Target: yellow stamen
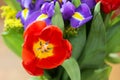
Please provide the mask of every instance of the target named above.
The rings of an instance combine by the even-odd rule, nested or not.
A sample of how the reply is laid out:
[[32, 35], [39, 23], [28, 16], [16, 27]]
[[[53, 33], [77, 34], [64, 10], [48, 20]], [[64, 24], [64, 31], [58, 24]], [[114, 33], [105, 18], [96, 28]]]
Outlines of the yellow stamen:
[[85, 19], [84, 18], [80, 13], [76, 12], [75, 12], [73, 16], [73, 18], [77, 19], [81, 21]]
[[42, 14], [36, 19], [42, 21], [46, 19], [47, 17], [48, 19], [48, 15], [44, 14]]
[[33, 51], [34, 51], [36, 57], [42, 59], [53, 56], [53, 46], [54, 48], [53, 44], [47, 42], [43, 40], [39, 39], [39, 41], [35, 43], [34, 43], [33, 47]]

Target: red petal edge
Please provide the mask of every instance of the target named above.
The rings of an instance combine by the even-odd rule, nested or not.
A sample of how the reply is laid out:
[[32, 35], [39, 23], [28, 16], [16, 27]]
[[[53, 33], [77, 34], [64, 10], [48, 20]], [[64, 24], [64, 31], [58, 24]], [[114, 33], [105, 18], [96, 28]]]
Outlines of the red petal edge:
[[23, 61], [23, 64], [22, 62], [23, 66], [27, 72], [31, 75], [36, 76], [40, 76], [44, 74], [44, 73], [43, 69], [36, 67], [34, 62], [27, 64], [26, 65]]

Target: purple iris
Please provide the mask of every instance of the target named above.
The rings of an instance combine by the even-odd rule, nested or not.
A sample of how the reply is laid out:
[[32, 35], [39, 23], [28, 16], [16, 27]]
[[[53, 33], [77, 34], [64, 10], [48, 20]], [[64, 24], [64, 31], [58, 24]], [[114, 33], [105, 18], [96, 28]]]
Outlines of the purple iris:
[[[92, 16], [90, 10], [90, 9], [87, 4], [83, 4], [85, 3], [81, 4], [77, 9], [72, 3], [71, 0], [51, 0], [53, 1], [49, 0], [37, 0], [34, 2], [31, 1], [33, 0], [18, 0], [21, 4], [23, 8], [23, 10], [18, 13], [17, 16], [18, 17], [19, 17], [24, 25], [25, 30], [27, 26], [28, 25], [34, 21], [38, 20], [41, 21], [46, 21], [47, 24], [51, 24], [51, 20], [53, 15], [54, 15], [54, 9], [56, 1], [58, 1], [60, 3], [61, 9], [60, 9], [63, 16], [63, 19], [66, 20], [70, 20], [70, 23], [72, 27], [77, 28], [81, 26], [90, 20], [91, 20]], [[31, 6], [32, 4], [32, 8]]]
[[24, 9], [23, 10], [18, 12], [17, 17], [18, 18], [20, 18], [22, 23], [25, 24], [27, 19], [28, 19], [28, 18], [33, 12], [38, 11], [44, 2], [44, 0], [36, 0], [36, 2], [34, 2], [31, 0], [18, 0], [18, 2], [22, 5], [20, 6]]
[[89, 8], [87, 4], [82, 4], [77, 8], [75, 9], [74, 5], [70, 2], [68, 1], [62, 5], [61, 11], [63, 15], [63, 17], [66, 21], [66, 19], [71, 21], [70, 22], [70, 23], [72, 27], [77, 28], [81, 26], [87, 22], [92, 19], [92, 16]]
[[41, 21], [46, 21], [47, 24], [51, 24], [51, 19], [54, 14], [54, 2], [50, 2], [50, 3], [47, 2], [45, 3], [41, 6], [41, 10], [40, 11], [36, 11], [31, 14], [26, 21], [25, 25], [24, 26], [25, 30], [27, 26], [28, 25], [34, 21], [38, 20]]
[[69, 2], [64, 3], [62, 6], [61, 11], [63, 15], [63, 17], [66, 21], [66, 19], [70, 19], [72, 15], [73, 15], [75, 11], [75, 7], [72, 3], [68, 1]]
[[81, 3], [86, 3], [89, 7], [91, 10], [96, 4], [95, 0], [81, 0]]
[[32, 3], [32, 0], [16, 0], [21, 4], [22, 8], [29, 8]]
[[88, 5], [84, 4], [82, 4], [77, 8], [76, 9], [74, 15], [73, 14], [70, 20], [71, 24], [72, 27], [77, 28], [81, 26], [87, 22], [92, 19], [92, 16], [89, 8]]

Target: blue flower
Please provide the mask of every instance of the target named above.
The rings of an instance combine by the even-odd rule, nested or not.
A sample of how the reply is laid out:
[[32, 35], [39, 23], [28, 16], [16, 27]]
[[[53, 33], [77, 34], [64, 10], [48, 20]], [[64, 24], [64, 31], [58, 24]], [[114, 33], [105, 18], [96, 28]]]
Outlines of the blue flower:
[[61, 11], [63, 15], [63, 17], [66, 21], [66, 19], [71, 21], [70, 22], [70, 23], [73, 28], [77, 28], [81, 26], [87, 22], [92, 19], [92, 15], [91, 14], [90, 9], [87, 4], [82, 4], [77, 8], [75, 10], [75, 6], [70, 2], [68, 1], [62, 5]]

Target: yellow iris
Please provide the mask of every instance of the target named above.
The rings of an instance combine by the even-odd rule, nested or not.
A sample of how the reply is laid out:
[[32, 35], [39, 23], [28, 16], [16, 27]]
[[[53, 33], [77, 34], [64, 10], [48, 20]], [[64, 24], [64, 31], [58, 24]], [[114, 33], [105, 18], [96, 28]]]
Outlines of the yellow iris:
[[34, 43], [33, 47], [33, 51], [34, 51], [36, 57], [42, 59], [53, 56], [53, 46], [54, 48], [53, 44], [50, 43], [43, 40], [39, 39], [39, 41], [35, 43]]
[[80, 13], [76, 12], [75, 12], [73, 16], [73, 18], [77, 19], [81, 21], [85, 19], [84, 18]]

